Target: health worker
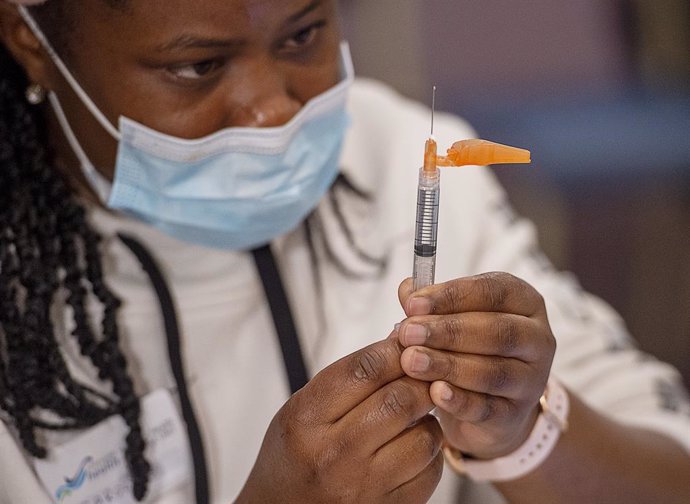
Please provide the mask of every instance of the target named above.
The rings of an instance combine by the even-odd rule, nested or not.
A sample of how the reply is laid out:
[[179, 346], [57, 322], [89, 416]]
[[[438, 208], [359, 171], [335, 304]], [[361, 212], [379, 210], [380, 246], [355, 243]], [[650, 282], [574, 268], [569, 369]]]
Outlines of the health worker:
[[[690, 408], [677, 371], [637, 350], [620, 319], [605, 303], [582, 291], [571, 277], [557, 272], [538, 250], [533, 226], [513, 215], [503, 191], [484, 167], [465, 168], [444, 174], [436, 284], [413, 293], [410, 280], [417, 172], [429, 124], [429, 111], [374, 81], [354, 78], [349, 51], [339, 31], [336, 0], [0, 0], [0, 504], [87, 503], [225, 504], [230, 503], [690, 503]], [[476, 134], [460, 118], [437, 114], [434, 134], [441, 148]]]

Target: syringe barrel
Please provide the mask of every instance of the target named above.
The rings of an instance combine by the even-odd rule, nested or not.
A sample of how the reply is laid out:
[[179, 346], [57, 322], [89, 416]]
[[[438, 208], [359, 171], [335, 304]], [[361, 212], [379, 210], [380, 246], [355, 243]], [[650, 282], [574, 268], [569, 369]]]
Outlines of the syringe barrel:
[[414, 291], [433, 284], [435, 276], [435, 255], [430, 257], [425, 257], [414, 255], [413, 276], [413, 289]]
[[438, 218], [440, 187], [440, 172], [437, 168], [433, 173], [421, 168], [419, 178], [414, 253], [413, 277], [415, 289], [433, 284], [435, 271], [435, 261], [437, 242]]

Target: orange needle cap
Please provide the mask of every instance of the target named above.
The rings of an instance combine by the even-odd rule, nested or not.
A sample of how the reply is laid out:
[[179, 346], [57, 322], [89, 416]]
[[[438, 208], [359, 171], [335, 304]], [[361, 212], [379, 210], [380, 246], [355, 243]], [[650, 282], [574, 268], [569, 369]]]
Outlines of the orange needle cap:
[[450, 149], [448, 149], [446, 157], [438, 156], [437, 163], [440, 166], [484, 165], [514, 163], [522, 164], [531, 162], [531, 156], [530, 151], [523, 149], [509, 146], [479, 139], [471, 139], [455, 142]]

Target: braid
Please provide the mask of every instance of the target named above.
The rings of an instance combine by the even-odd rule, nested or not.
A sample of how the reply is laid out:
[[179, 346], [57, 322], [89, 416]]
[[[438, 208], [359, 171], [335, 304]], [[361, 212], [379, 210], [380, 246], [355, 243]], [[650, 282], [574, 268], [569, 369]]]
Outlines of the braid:
[[358, 188], [343, 173], [339, 173], [336, 179], [328, 191], [327, 200], [330, 205], [339, 232], [346, 240], [351, 250], [361, 262], [374, 267], [373, 274], [362, 273], [355, 271], [344, 262], [337, 254], [325, 225], [321, 209], [317, 208], [306, 219], [303, 226], [311, 260], [315, 268], [315, 280], [319, 291], [323, 288], [319, 285], [321, 276], [318, 266], [318, 255], [316, 245], [316, 237], [320, 240], [322, 252], [329, 263], [333, 265], [344, 277], [356, 279], [379, 278], [384, 275], [387, 267], [387, 256], [373, 257], [365, 251], [356, 243], [351, 226], [348, 222], [342, 207], [340, 193], [346, 193], [359, 201], [371, 202], [371, 196]]
[[[40, 459], [47, 455], [36, 433], [40, 429], [76, 429], [91, 426], [116, 413], [123, 417], [129, 430], [126, 440], [125, 456], [133, 479], [133, 493], [138, 500], [142, 500], [147, 490], [150, 467], [144, 456], [145, 445], [140, 425], [140, 406], [118, 340], [117, 312], [120, 302], [104, 283], [99, 247], [100, 237], [88, 224], [85, 211], [69, 191], [64, 182], [51, 167], [45, 149], [45, 127], [41, 109], [27, 106], [22, 92], [28, 84], [22, 70], [0, 45], [0, 407], [28, 453]], [[115, 399], [103, 395], [76, 381], [71, 375], [59, 346], [51, 314], [56, 305], [56, 293], [65, 291], [74, 321], [72, 335], [77, 341], [81, 354], [93, 363], [100, 379], [111, 384]], [[87, 306], [92, 297], [99, 302], [103, 312], [100, 328], [93, 327]], [[49, 422], [45, 418], [46, 412], [60, 420]]]

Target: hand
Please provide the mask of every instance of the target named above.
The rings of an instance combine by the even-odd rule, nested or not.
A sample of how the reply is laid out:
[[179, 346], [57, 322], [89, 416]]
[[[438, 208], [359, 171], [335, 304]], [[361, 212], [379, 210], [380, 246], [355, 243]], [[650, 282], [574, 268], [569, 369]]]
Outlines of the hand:
[[456, 448], [475, 457], [487, 459], [506, 455], [518, 448], [527, 438], [537, 420], [539, 399], [545, 388], [556, 346], [548, 321], [542, 297], [527, 283], [506, 273], [489, 273], [435, 285], [413, 292], [411, 279], [404, 281], [399, 288], [400, 301], [408, 317], [398, 328], [398, 339], [406, 348], [401, 357], [401, 365], [408, 376], [431, 383], [430, 394], [437, 409], [446, 440]]
[[422, 503], [428, 500], [440, 480], [443, 464], [441, 452], [442, 432], [436, 419], [428, 413], [434, 408], [429, 395], [429, 384], [405, 376], [400, 365], [402, 349], [396, 339], [389, 339], [372, 345], [341, 359], [321, 372], [291, 398], [275, 416], [268, 430], [255, 465], [237, 502], [324, 503]]

